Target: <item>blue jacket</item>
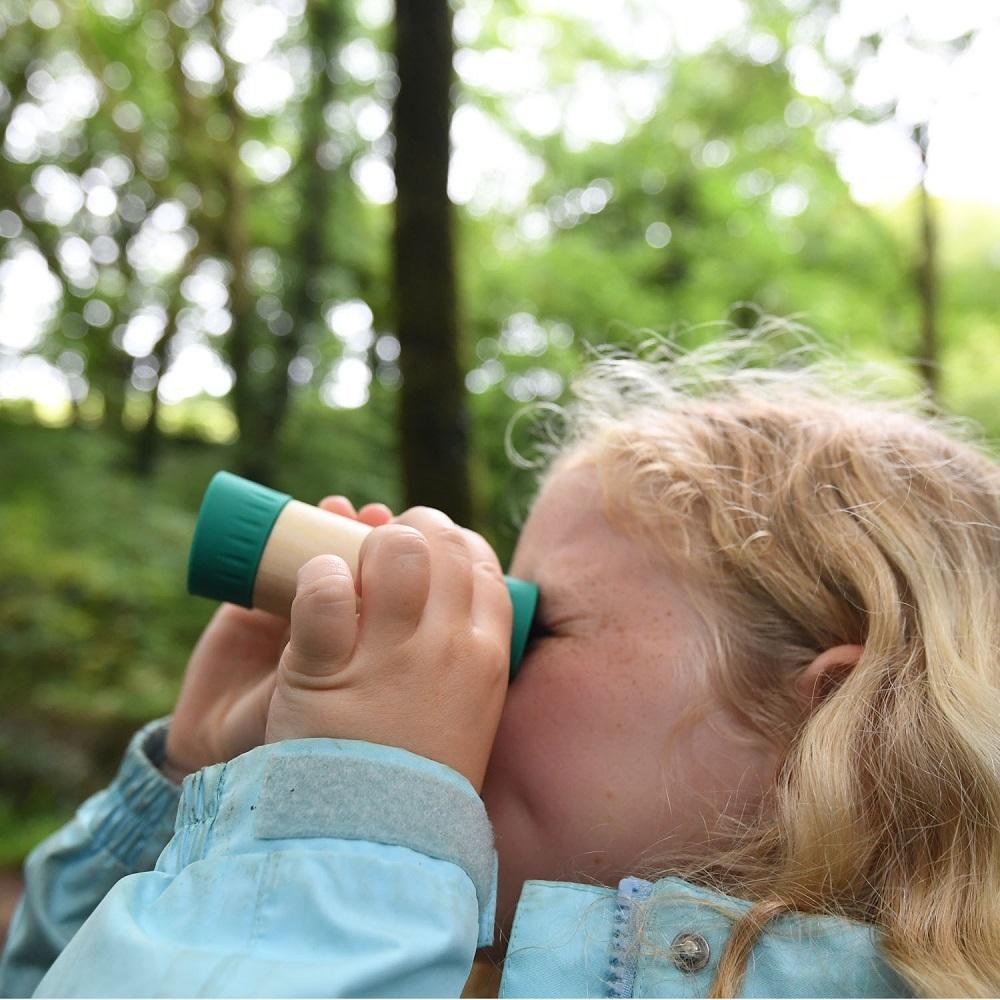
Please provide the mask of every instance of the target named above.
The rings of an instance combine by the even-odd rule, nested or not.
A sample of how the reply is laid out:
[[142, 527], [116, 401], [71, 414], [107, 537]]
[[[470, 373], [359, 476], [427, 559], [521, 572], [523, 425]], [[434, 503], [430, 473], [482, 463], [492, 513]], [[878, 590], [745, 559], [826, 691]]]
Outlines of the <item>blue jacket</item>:
[[[478, 947], [492, 942], [497, 868], [490, 825], [479, 797], [464, 778], [445, 766], [396, 748], [349, 740], [303, 739], [259, 747], [228, 763], [205, 768], [177, 787], [159, 772], [168, 718], [137, 732], [113, 783], [82, 805], [73, 821], [35, 848], [25, 864], [26, 890], [14, 916], [0, 968], [2, 996], [411, 996], [459, 997]], [[499, 996], [705, 997], [731, 923], [706, 902], [727, 905], [737, 914], [751, 904], [670, 877], [653, 883], [628, 877], [616, 888], [560, 882], [527, 882], [516, 911]], [[830, 917], [790, 916], [775, 921], [754, 948], [741, 996], [902, 997], [914, 995], [878, 955], [878, 931], [867, 925]], [[687, 962], [670, 946], [682, 933], [699, 961]]]

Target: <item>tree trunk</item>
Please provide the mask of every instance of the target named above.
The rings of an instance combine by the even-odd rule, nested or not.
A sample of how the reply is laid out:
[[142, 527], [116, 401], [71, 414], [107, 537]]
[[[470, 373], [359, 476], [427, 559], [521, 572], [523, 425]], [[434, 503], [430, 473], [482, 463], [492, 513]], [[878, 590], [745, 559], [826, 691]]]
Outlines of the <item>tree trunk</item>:
[[921, 309], [919, 350], [916, 367], [932, 395], [936, 399], [939, 389], [939, 376], [940, 370], [938, 316], [939, 282], [938, 267], [938, 229], [934, 206], [926, 188], [927, 154], [928, 150], [927, 127], [923, 125], [914, 128], [914, 138], [920, 150], [923, 165], [919, 187], [919, 199], [921, 242], [919, 259], [915, 274], [916, 288]]
[[335, 88], [329, 69], [332, 51], [342, 31], [341, 0], [314, 0], [306, 7], [313, 53], [313, 89], [302, 105], [303, 134], [299, 158], [297, 192], [300, 206], [296, 232], [290, 242], [295, 254], [287, 281], [286, 307], [295, 321], [289, 333], [274, 339], [275, 363], [262, 401], [266, 417], [263, 423], [263, 450], [270, 459], [276, 453], [279, 433], [289, 406], [289, 385], [288, 368], [306, 339], [304, 335], [318, 312], [315, 291], [317, 281], [330, 267], [326, 236], [333, 194], [332, 178], [319, 161], [319, 152], [328, 131], [323, 111], [334, 98]]
[[241, 475], [259, 481], [270, 479], [270, 462], [260, 442], [262, 422], [249, 363], [253, 347], [254, 311], [253, 295], [249, 286], [248, 259], [250, 244], [246, 226], [247, 198], [241, 177], [238, 150], [242, 132], [238, 124], [238, 111], [231, 105], [230, 112], [234, 117], [234, 131], [231, 151], [226, 154], [228, 160], [223, 168], [226, 178], [227, 208], [221, 223], [220, 234], [226, 257], [232, 269], [232, 278], [229, 288], [229, 306], [232, 318], [232, 326], [228, 338], [229, 359], [234, 373], [233, 397], [239, 432], [237, 448], [237, 465]]
[[235, 97], [237, 74], [222, 44], [223, 28], [220, 2], [211, 7], [210, 14], [223, 67], [223, 85], [219, 97], [220, 106], [231, 122], [233, 131], [228, 139], [216, 143], [216, 170], [220, 188], [224, 193], [227, 208], [218, 222], [217, 241], [232, 271], [229, 293], [229, 307], [232, 318], [232, 326], [226, 341], [228, 360], [233, 370], [234, 382], [231, 392], [239, 435], [236, 447], [236, 464], [239, 475], [270, 485], [271, 473], [271, 458], [262, 442], [264, 424], [260, 397], [249, 362], [253, 348], [256, 323], [254, 295], [249, 283], [249, 255], [252, 248], [248, 225], [250, 193], [245, 182], [239, 152], [246, 135], [244, 114]]
[[150, 400], [150, 408], [145, 423], [136, 435], [133, 457], [133, 467], [137, 475], [146, 479], [152, 478], [158, 461], [161, 449], [161, 437], [158, 426], [158, 388], [159, 374], [157, 380], [149, 394]]
[[447, 0], [396, 0], [395, 53], [400, 86], [393, 110], [396, 195], [393, 243], [393, 277], [402, 380], [398, 413], [406, 505], [423, 504], [444, 510], [458, 523], [469, 524], [471, 509], [468, 469], [468, 422], [459, 349], [451, 209], [447, 191], [453, 48], [451, 11]]
[[182, 305], [180, 287], [183, 270], [171, 289], [163, 334], [154, 347], [152, 356], [156, 359], [157, 365], [156, 379], [150, 393], [150, 408], [144, 425], [136, 435], [133, 456], [133, 468], [138, 476], [149, 479], [154, 474], [161, 450], [162, 438], [158, 424], [159, 395], [158, 385], [167, 368], [169, 343], [176, 331], [177, 316]]
[[126, 394], [126, 386], [131, 376], [133, 359], [123, 351], [116, 348], [109, 342], [100, 375], [97, 380], [103, 396], [104, 404], [101, 427], [114, 437], [122, 441], [126, 440], [127, 432], [124, 425], [124, 417]]

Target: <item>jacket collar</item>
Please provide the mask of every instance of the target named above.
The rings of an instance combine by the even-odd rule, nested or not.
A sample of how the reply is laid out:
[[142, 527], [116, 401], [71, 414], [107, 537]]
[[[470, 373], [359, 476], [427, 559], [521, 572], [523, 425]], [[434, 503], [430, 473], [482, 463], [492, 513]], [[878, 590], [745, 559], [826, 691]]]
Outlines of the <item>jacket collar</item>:
[[[634, 878], [623, 879], [618, 889], [565, 882], [526, 881], [515, 915], [499, 992], [500, 997], [635, 996], [706, 997], [732, 924], [723, 913], [736, 917], [749, 909], [752, 903], [671, 877], [652, 882]], [[914, 994], [879, 955], [879, 931], [871, 925], [832, 916], [793, 914], [772, 920], [754, 946], [741, 989], [741, 996], [876, 997], [910, 997]], [[701, 936], [708, 948], [708, 962], [700, 970], [686, 971], [674, 962], [670, 943], [684, 933]]]

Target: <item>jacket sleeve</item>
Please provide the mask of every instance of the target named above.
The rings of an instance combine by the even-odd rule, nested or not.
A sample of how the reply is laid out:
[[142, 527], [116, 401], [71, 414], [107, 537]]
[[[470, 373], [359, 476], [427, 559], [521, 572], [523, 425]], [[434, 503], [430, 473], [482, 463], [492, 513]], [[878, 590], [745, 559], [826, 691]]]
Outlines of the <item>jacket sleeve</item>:
[[172, 835], [181, 788], [162, 775], [155, 766], [162, 757], [169, 717], [149, 723], [132, 738], [114, 782], [82, 804], [72, 821], [38, 845], [30, 854], [24, 868], [25, 890], [12, 919], [0, 965], [0, 997], [31, 997], [45, 972], [109, 890], [121, 878], [132, 873], [151, 870]]
[[37, 989], [36, 996], [244, 996], [249, 997], [352, 996], [461, 996], [478, 945], [492, 943], [497, 867], [491, 828], [481, 800], [467, 780], [452, 769], [401, 749], [357, 741], [316, 738], [260, 746], [227, 763], [203, 769], [185, 780], [173, 838], [151, 872], [133, 874], [118, 881], [63, 951]]

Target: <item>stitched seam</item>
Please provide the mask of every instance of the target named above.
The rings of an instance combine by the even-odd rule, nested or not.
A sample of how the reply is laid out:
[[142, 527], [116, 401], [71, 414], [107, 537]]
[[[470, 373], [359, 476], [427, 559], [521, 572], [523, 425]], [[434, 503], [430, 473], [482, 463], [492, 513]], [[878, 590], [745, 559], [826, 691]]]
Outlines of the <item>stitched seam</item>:
[[209, 818], [209, 822], [205, 834], [203, 849], [203, 857], [207, 857], [210, 851], [215, 824], [220, 812], [220, 806], [224, 798], [229, 772], [229, 762], [223, 765], [214, 799], [214, 810]]
[[106, 814], [94, 823], [88, 824], [95, 847], [108, 855], [118, 864], [127, 867], [132, 867], [146, 839], [144, 832], [147, 826], [152, 830], [159, 826], [166, 812], [163, 808], [148, 824], [134, 812], [119, 789], [111, 788], [108, 803], [110, 807]]
[[276, 866], [277, 855], [267, 853], [262, 875], [258, 884], [254, 905], [254, 919], [251, 931], [249, 943], [251, 947], [261, 938], [263, 927], [263, 913], [264, 905], [267, 901], [271, 884], [273, 880], [273, 872]]
[[639, 956], [634, 932], [635, 912], [635, 903], [648, 898], [652, 890], [650, 884], [630, 878], [620, 882], [614, 918], [611, 954], [609, 960], [610, 971], [608, 978], [609, 988], [607, 996], [611, 998], [633, 998], [634, 988]]

